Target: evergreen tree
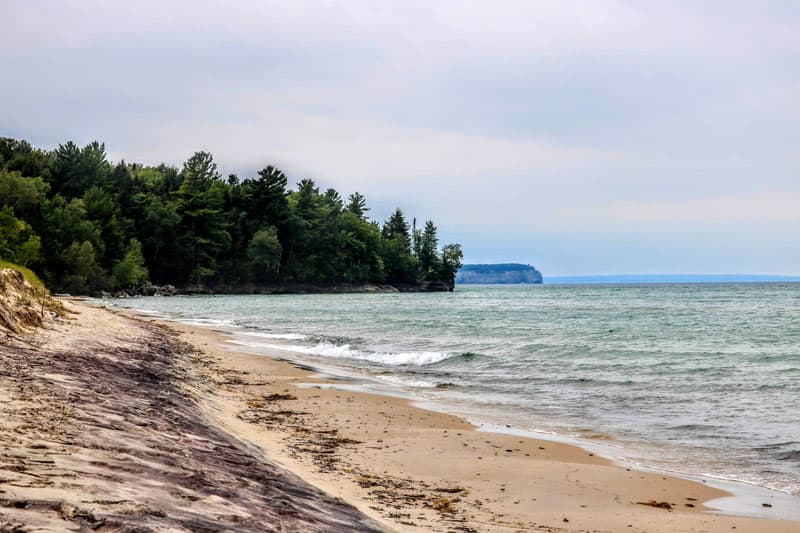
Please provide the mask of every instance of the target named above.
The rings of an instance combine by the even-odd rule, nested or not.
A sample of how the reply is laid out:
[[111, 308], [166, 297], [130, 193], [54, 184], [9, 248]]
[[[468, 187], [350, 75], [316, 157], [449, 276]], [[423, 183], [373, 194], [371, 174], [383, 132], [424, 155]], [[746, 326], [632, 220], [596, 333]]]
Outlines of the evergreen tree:
[[258, 172], [259, 178], [248, 180], [243, 184], [244, 204], [253, 228], [260, 228], [267, 225], [274, 225], [278, 227], [285, 225], [288, 219], [287, 178], [282, 171], [272, 166], [267, 166]]
[[324, 200], [329, 209], [332, 214], [337, 215], [343, 210], [344, 206], [343, 202], [341, 197], [337, 191], [331, 188], [330, 188], [325, 191], [324, 196]]
[[370, 210], [366, 206], [366, 200], [364, 196], [357, 192], [355, 192], [348, 196], [348, 201], [346, 209], [360, 218], [365, 218], [366, 212]]
[[226, 227], [225, 218], [222, 212], [224, 201], [224, 189], [211, 154], [204, 152], [196, 152], [185, 164], [182, 172], [183, 181], [177, 193], [179, 211], [182, 215], [180, 244], [185, 252], [187, 261], [185, 265], [189, 280], [195, 284], [201, 284], [212, 280], [218, 273], [217, 259], [229, 249], [231, 239]]
[[435, 276], [440, 267], [440, 262], [438, 252], [438, 243], [437, 228], [431, 220], [428, 220], [422, 233], [419, 246], [420, 247], [419, 256], [420, 264], [423, 272], [427, 277]]
[[411, 238], [409, 230], [409, 226], [405, 219], [404, 215], [400, 208], [397, 208], [383, 226], [382, 234], [385, 239], [399, 239], [402, 243], [407, 254], [411, 254]]
[[420, 258], [421, 254], [421, 250], [422, 238], [421, 231], [417, 229], [416, 222], [416, 218], [413, 218], [412, 227], [412, 251], [415, 258]]
[[108, 188], [110, 184], [108, 179], [111, 171], [110, 165], [106, 160], [105, 146], [95, 141], [81, 149], [71, 141], [59, 146], [55, 152], [55, 160], [47, 175], [54, 191], [69, 197], [80, 196], [89, 188], [93, 186]]
[[364, 196], [355, 191], [345, 202], [334, 188], [322, 192], [311, 178], [300, 181], [295, 191], [288, 191], [286, 174], [271, 165], [263, 168], [255, 179], [240, 180], [235, 174], [222, 179], [210, 152], [196, 152], [179, 168], [163, 164], [156, 166], [107, 162], [104, 145], [95, 141], [81, 148], [69, 141], [52, 151], [36, 149], [26, 142], [0, 137], [0, 257], [35, 267], [53, 290], [82, 293], [139, 285], [149, 277], [157, 283], [235, 287], [244, 283], [392, 283], [413, 288], [425, 280], [451, 280], [461, 261], [460, 247], [448, 244], [440, 253], [435, 226], [429, 221], [422, 232], [417, 229], [415, 218], [411, 230], [401, 209], [397, 208], [382, 226], [365, 218], [368, 210]]

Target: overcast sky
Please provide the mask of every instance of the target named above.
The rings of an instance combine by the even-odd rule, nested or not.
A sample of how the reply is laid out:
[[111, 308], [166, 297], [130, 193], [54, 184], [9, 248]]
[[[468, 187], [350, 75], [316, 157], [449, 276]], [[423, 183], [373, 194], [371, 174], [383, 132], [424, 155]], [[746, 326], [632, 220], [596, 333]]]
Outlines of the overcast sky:
[[476, 1], [247, 1], [225, 2], [138, 0], [134, 2], [0, 0], [0, 135], [27, 139], [37, 146], [54, 147], [61, 142], [104, 140], [111, 160], [181, 164], [194, 150], [211, 150], [223, 172], [249, 177], [269, 162], [281, 166], [294, 182], [308, 176], [345, 194], [357, 190], [364, 193], [380, 221], [398, 204], [411, 216], [435, 218], [443, 241], [463, 243], [467, 262], [531, 262], [547, 275], [607, 273], [800, 273], [800, 3], [793, 1]]

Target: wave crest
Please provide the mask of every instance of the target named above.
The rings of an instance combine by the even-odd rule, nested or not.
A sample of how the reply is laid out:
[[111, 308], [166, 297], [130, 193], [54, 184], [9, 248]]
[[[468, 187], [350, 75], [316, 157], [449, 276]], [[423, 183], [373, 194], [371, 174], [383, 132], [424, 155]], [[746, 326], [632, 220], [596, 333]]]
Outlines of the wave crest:
[[306, 335], [293, 333], [274, 333], [252, 332], [245, 332], [241, 334], [253, 337], [272, 339], [291, 340], [304, 340], [308, 338]]
[[[348, 344], [338, 345], [323, 340], [314, 346], [302, 346], [286, 344], [257, 344], [258, 347], [316, 356], [336, 358], [346, 358], [366, 361], [391, 366], [403, 366], [407, 365], [418, 366], [423, 366], [437, 363], [453, 357], [453, 354], [429, 351], [411, 352], [371, 352], [354, 349]], [[254, 346], [250, 343], [240, 343]]]

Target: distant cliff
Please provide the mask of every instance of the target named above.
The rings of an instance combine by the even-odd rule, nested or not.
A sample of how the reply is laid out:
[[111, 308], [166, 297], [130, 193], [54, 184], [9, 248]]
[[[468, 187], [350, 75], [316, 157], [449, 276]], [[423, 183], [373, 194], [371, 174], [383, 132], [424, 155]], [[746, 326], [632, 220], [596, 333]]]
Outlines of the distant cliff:
[[542, 275], [534, 266], [512, 263], [506, 264], [488, 264], [464, 265], [459, 271], [456, 276], [456, 284], [541, 284], [543, 281]]

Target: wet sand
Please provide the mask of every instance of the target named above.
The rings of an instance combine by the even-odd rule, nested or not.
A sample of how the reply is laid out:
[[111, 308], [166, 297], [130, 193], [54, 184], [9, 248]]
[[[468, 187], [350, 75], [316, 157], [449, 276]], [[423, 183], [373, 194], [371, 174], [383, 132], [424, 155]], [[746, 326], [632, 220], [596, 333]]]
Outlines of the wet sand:
[[[0, 528], [31, 519], [93, 522], [142, 524], [155, 530], [240, 531], [271, 530], [277, 523], [289, 530], [505, 531], [746, 531], [785, 532], [800, 530], [799, 522], [714, 515], [704, 503], [727, 494], [706, 484], [623, 468], [574, 445], [482, 432], [460, 418], [415, 407], [403, 399], [340, 390], [308, 371], [277, 359], [232, 351], [224, 335], [202, 328], [135, 318], [79, 304], [82, 312], [74, 323], [57, 326], [58, 340], [51, 338], [39, 348], [0, 348], [0, 396], [4, 396], [1, 438], [5, 444], [0, 472]], [[14, 370], [23, 360], [31, 368]]]

